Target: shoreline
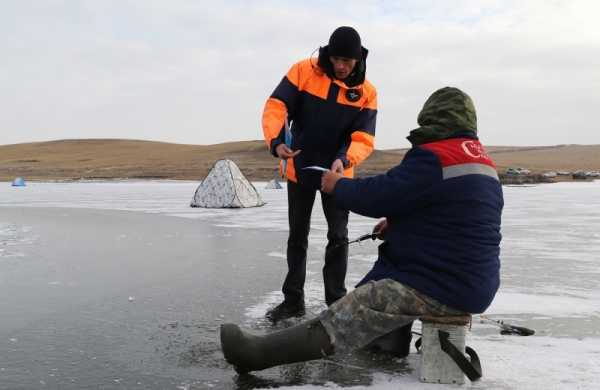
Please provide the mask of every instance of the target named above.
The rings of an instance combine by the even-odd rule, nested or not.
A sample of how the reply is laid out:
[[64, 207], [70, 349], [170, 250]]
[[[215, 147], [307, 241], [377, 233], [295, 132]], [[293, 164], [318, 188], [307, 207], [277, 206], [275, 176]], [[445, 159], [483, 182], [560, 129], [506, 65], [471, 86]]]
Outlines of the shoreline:
[[[278, 175], [278, 160], [269, 154], [264, 142], [259, 140], [234, 142], [206, 146], [173, 144], [138, 140], [66, 140], [10, 145], [0, 145], [0, 180], [11, 181], [19, 176], [28, 181], [63, 180], [67, 181], [88, 180], [202, 180], [219, 159], [228, 159], [233, 161], [250, 181], [269, 181]], [[501, 177], [508, 168], [529, 170], [532, 176], [550, 172], [600, 171], [600, 145], [557, 145], [545, 147], [520, 147], [492, 146], [486, 147]], [[355, 177], [363, 177], [384, 173], [401, 162], [408, 149], [376, 150], [355, 169]], [[563, 181], [562, 175], [555, 181]]]
[[[100, 183], [117, 182], [147, 182], [158, 181], [162, 182], [201, 183], [202, 179], [176, 178], [145, 176], [142, 177], [136, 176], [130, 177], [92, 177], [70, 178], [40, 178], [28, 179], [24, 176], [25, 183], [92, 183], [96, 182]], [[534, 184], [573, 183], [593, 182], [600, 179], [595, 177], [581, 178], [573, 178], [572, 175], [552, 177], [545, 177], [540, 174], [522, 175], [523, 176], [508, 175], [499, 173], [498, 175], [502, 185], [529, 185]], [[266, 183], [273, 179], [256, 178], [252, 178], [245, 176], [251, 183]], [[0, 182], [11, 184], [14, 179], [4, 180], [0, 176]], [[379, 173], [372, 173], [368, 175], [355, 176], [359, 178], [377, 175]], [[286, 180], [277, 178], [280, 183], [284, 183]]]

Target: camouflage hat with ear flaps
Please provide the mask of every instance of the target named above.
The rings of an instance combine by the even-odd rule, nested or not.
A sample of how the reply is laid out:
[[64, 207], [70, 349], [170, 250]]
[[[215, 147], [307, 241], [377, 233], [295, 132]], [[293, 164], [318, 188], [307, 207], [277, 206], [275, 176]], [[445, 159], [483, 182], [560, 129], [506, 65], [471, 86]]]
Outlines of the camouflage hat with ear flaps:
[[418, 123], [420, 127], [411, 131], [407, 139], [414, 145], [419, 145], [425, 143], [451, 138], [460, 135], [465, 135], [471, 133], [474, 137], [477, 133], [477, 124], [476, 111], [472, 100], [468, 95], [457, 88], [451, 87], [445, 87], [434, 92], [427, 100], [418, 116]]

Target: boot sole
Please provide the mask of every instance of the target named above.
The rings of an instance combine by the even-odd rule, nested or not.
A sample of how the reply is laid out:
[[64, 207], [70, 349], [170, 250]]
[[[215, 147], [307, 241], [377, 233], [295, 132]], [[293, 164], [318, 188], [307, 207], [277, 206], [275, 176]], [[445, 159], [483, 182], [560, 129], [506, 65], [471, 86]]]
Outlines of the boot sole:
[[240, 328], [234, 324], [222, 324], [220, 327], [220, 338], [222, 350], [226, 361], [234, 367], [235, 371], [239, 374], [247, 374], [250, 370], [244, 367], [239, 366], [239, 363], [236, 358], [239, 348], [243, 341], [243, 334]]
[[274, 316], [268, 314], [268, 312], [265, 316], [265, 318], [273, 323], [276, 323], [283, 320], [291, 318], [298, 318], [303, 316], [306, 314], [305, 310], [301, 310], [292, 314], [281, 316]]

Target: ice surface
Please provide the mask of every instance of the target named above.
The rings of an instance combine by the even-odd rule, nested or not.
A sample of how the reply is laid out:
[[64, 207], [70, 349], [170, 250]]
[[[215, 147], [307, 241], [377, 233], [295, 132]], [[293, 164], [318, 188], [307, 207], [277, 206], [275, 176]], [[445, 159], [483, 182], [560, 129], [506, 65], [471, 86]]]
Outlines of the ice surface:
[[[476, 349], [482, 360], [484, 375], [482, 381], [465, 387], [487, 389], [569, 389], [600, 388], [600, 288], [597, 281], [600, 271], [600, 182], [566, 183], [521, 187], [505, 187], [505, 210], [503, 215], [502, 270], [502, 286], [488, 313], [490, 317], [537, 329], [536, 337], [501, 336], [493, 325], [479, 323], [476, 317], [467, 343]], [[197, 182], [151, 181], [125, 181], [121, 182], [55, 183], [30, 183], [16, 192], [8, 183], [0, 183], [0, 265], [23, 254], [13, 249], [25, 244], [35, 248], [37, 237], [34, 228], [3, 217], [2, 208], [59, 207], [133, 211], [202, 220], [225, 231], [256, 230], [265, 238], [255, 243], [263, 249], [264, 259], [256, 267], [267, 267], [285, 260], [285, 238], [274, 239], [270, 237], [284, 237], [287, 230], [287, 203], [285, 190], [264, 190], [264, 183], [254, 183], [267, 204], [260, 208], [216, 210], [190, 208], [189, 203], [197, 186]], [[324, 309], [322, 280], [320, 275], [325, 244], [326, 223], [318, 199], [316, 200], [310, 239], [306, 296], [308, 313], [315, 314]], [[376, 256], [377, 241], [351, 245], [347, 283], [350, 288], [369, 270]], [[368, 389], [431, 389], [454, 388], [450, 386], [420, 384], [415, 375], [397, 375], [386, 373], [374, 373]], [[264, 292], [256, 304], [243, 309], [243, 324], [250, 325], [261, 319], [267, 309], [281, 300], [280, 290]], [[348, 234], [352, 239], [369, 232], [377, 221], [351, 214]], [[336, 383], [318, 386], [304, 385], [286, 387], [302, 389], [339, 388]], [[60, 288], [64, 282], [51, 279], [47, 284]], [[141, 299], [136, 296], [134, 308], [142, 305]], [[418, 364], [413, 356], [408, 364]], [[122, 234], [116, 240], [129, 238]], [[147, 245], [161, 245], [150, 241]]]

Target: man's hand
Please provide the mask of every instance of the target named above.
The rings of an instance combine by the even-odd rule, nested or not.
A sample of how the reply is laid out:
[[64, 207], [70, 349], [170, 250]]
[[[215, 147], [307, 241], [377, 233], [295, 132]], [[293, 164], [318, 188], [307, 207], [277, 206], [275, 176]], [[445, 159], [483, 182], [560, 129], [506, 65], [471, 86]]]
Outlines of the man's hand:
[[336, 172], [332, 171], [327, 171], [322, 174], [321, 181], [321, 191], [330, 194], [334, 191], [337, 181], [343, 177], [342, 175]]
[[275, 150], [278, 156], [283, 159], [292, 158], [299, 154], [301, 150], [292, 151], [286, 144], [282, 143], [277, 146]]
[[344, 170], [344, 166], [342, 161], [340, 160], [342, 159], [336, 159], [332, 164], [330, 170], [337, 173], [342, 174], [343, 174]]
[[372, 232], [378, 236], [376, 237], [382, 240], [383, 240], [385, 236], [385, 233], [388, 227], [388, 224], [387, 219], [384, 218], [375, 225]]

